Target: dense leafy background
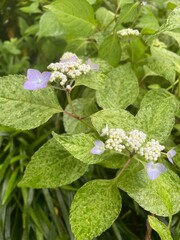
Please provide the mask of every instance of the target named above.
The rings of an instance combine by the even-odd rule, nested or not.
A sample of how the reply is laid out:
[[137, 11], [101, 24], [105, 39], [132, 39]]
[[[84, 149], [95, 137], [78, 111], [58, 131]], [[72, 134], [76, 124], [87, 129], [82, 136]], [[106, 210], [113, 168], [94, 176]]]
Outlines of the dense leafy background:
[[[55, 0], [1, 0], [0, 5], [0, 76], [16, 74], [13, 82], [11, 77], [0, 78], [0, 102], [2, 106], [0, 118], [0, 239], [28, 240], [65, 240], [74, 239], [69, 222], [69, 209], [75, 193], [79, 188], [83, 186], [76, 196], [71, 211], [71, 220], [74, 224], [76, 235], [81, 239], [80, 228], [76, 220], [76, 208], [88, 201], [92, 201], [90, 208], [94, 209], [94, 201], [93, 196], [82, 195], [90, 188], [95, 197], [101, 194], [98, 204], [102, 205], [105, 212], [113, 208], [112, 214], [105, 215], [107, 222], [107, 227], [101, 226], [103, 232], [116, 220], [111, 227], [95, 240], [139, 240], [144, 239], [146, 232], [146, 220], [152, 207], [152, 201], [145, 202], [147, 195], [154, 198], [155, 204], [159, 203], [159, 196], [166, 196], [161, 208], [156, 208], [155, 215], [161, 210], [161, 216], [167, 216], [170, 210], [173, 215], [178, 207], [178, 197], [172, 193], [171, 199], [166, 198], [169, 189], [171, 195], [171, 187], [178, 187], [178, 181], [173, 172], [179, 173], [180, 160], [180, 128], [179, 113], [180, 84], [179, 80], [180, 72], [180, 5], [179, 0], [156, 0], [152, 1], [118, 0]], [[139, 127], [151, 136], [163, 142], [168, 149], [176, 145], [177, 155], [174, 160], [177, 165], [171, 166], [166, 163], [170, 169], [171, 175], [164, 179], [159, 179], [155, 190], [148, 182], [142, 169], [135, 165], [138, 174], [134, 175], [130, 172], [124, 172], [122, 179], [118, 184], [122, 198], [122, 210], [118, 217], [121, 206], [117, 204], [118, 190], [109, 184], [108, 180], [90, 181], [96, 179], [112, 179], [116, 173], [114, 169], [122, 167], [127, 158], [114, 155], [102, 158], [93, 155], [84, 162], [80, 161], [87, 158], [79, 149], [78, 135], [81, 142], [83, 137], [83, 147], [89, 147], [89, 139], [95, 139], [95, 135], [85, 134], [90, 130], [80, 122], [61, 113], [62, 109], [58, 106], [57, 101], [68, 111], [69, 106], [63, 93], [59, 94], [57, 99], [50, 89], [45, 89], [46, 95], [29, 92], [23, 92], [22, 85], [24, 77], [17, 74], [26, 74], [27, 67], [36, 68], [44, 71], [49, 63], [57, 61], [64, 51], [71, 51], [85, 58], [91, 58], [100, 65], [101, 72], [79, 78], [72, 94], [74, 108], [78, 114], [88, 117], [87, 122], [92, 124], [99, 133], [108, 120], [110, 126], [115, 127], [121, 125], [127, 131]], [[170, 233], [166, 226], [168, 219], [164, 217], [155, 218], [149, 215], [149, 221], [153, 230], [151, 240], [171, 240]], [[128, 28], [138, 28], [141, 33], [141, 37], [121, 38], [117, 35], [117, 30]], [[173, 216], [170, 230], [174, 240], [179, 240], [180, 234], [180, 222], [178, 214]], [[42, 189], [20, 188], [16, 186], [19, 182], [29, 187], [41, 188], [47, 186], [55, 189]], [[82, 221], [89, 220], [92, 216], [86, 216], [82, 209], [77, 217]], [[27, 107], [31, 107], [34, 113], [33, 122], [26, 112]], [[92, 238], [101, 233], [97, 228], [94, 232], [90, 232], [88, 237]], [[107, 192], [108, 187], [114, 197], [112, 203]], [[136, 189], [131, 189], [131, 180], [136, 182]], [[19, 113], [23, 111], [25, 118], [21, 122]], [[14, 98], [13, 94], [9, 95], [9, 90], [16, 93], [18, 97]], [[99, 221], [101, 221], [102, 208], [99, 208]], [[71, 139], [71, 149], [67, 143], [67, 139]], [[28, 163], [25, 176], [21, 182], [22, 177]], [[88, 167], [87, 163], [99, 163]], [[52, 139], [52, 130], [57, 133]], [[70, 135], [57, 135], [65, 132]], [[171, 209], [166, 208], [170, 201]], [[24, 97], [30, 100], [24, 103]], [[75, 140], [70, 136], [76, 134]], [[106, 188], [101, 191], [98, 186]], [[81, 195], [85, 196], [83, 203]], [[48, 93], [49, 100], [45, 99]], [[36, 113], [37, 108], [41, 110]], [[63, 158], [61, 162], [56, 161]], [[116, 159], [112, 164], [112, 159]], [[58, 175], [62, 177], [57, 179]]]

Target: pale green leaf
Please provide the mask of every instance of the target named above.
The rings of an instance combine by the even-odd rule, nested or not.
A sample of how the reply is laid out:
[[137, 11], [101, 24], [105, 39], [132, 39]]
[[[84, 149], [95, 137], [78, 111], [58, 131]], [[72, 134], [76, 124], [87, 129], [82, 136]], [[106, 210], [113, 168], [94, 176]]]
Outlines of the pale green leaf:
[[108, 124], [109, 129], [112, 128], [121, 128], [126, 131], [128, 131], [139, 128], [138, 127], [137, 124], [136, 124], [134, 116], [127, 111], [122, 109], [105, 109], [107, 110], [102, 110], [92, 115], [91, 116], [91, 120], [93, 125], [99, 133], [100, 135], [102, 130], [102, 129], [106, 127], [106, 124]]
[[142, 130], [147, 134], [150, 139], [155, 139], [161, 142], [162, 142], [166, 141], [170, 134], [175, 122], [175, 115], [177, 108], [177, 101], [174, 96], [163, 89], [159, 89], [155, 90], [152, 90], [147, 93], [143, 99], [141, 105], [140, 109], [137, 114], [136, 116], [136, 120], [141, 129]]
[[20, 187], [43, 188], [53, 188], [64, 185], [69, 184], [79, 178], [87, 171], [88, 165], [83, 163], [76, 159], [71, 155], [53, 138], [46, 143], [33, 155], [32, 159], [27, 166], [25, 173], [19, 185]]
[[149, 69], [157, 75], [164, 77], [167, 80], [171, 83], [174, 83], [176, 76], [176, 71], [180, 71], [180, 66], [179, 68], [180, 62], [180, 57], [176, 54], [164, 48], [156, 47], [151, 47], [151, 51], [152, 57], [148, 59], [148, 63], [147, 65]]
[[49, 87], [43, 89], [32, 91], [23, 89], [23, 84], [26, 80], [25, 76], [19, 75], [9, 75], [11, 76], [1, 77], [0, 80], [0, 107], [1, 111], [0, 118], [0, 124], [18, 129], [25, 130], [35, 128], [44, 123], [54, 114], [63, 111], [59, 104], [56, 96], [53, 90]]
[[41, 16], [39, 24], [39, 29], [38, 33], [39, 37], [54, 36], [52, 37], [59, 36], [63, 36], [64, 32], [64, 30], [61, 23], [55, 15], [49, 11], [48, 11]]
[[75, 83], [76, 86], [81, 85], [83, 85], [96, 90], [101, 89], [104, 87], [104, 86], [106, 75], [102, 74], [104, 73], [98, 72], [91, 72], [85, 75], [81, 75], [83, 76], [78, 77]]
[[132, 162], [130, 166], [125, 170], [119, 179], [118, 183], [118, 187], [124, 191], [132, 198], [143, 208], [148, 211], [159, 216], [170, 216], [177, 213], [180, 209], [180, 204], [179, 200], [180, 196], [180, 187], [179, 189], [180, 179], [176, 174], [169, 170], [162, 174], [156, 179], [154, 181], [150, 180], [145, 169], [139, 171], [138, 165], [140, 164]]
[[65, 0], [67, 1], [61, 0], [57, 0], [46, 6], [53, 14], [55, 14], [63, 26], [66, 31], [67, 35], [77, 37], [85, 37], [90, 35], [93, 31], [95, 26], [95, 22], [93, 9], [91, 5], [85, 0]]
[[170, 230], [168, 228], [165, 224], [160, 221], [155, 217], [151, 216], [148, 216], [148, 218], [150, 225], [152, 228], [153, 229], [158, 233], [161, 239], [162, 240], [173, 240], [171, 236]]
[[162, 33], [166, 35], [167, 35], [175, 39], [179, 45], [180, 48], [180, 32], [166, 31]]
[[139, 92], [138, 81], [138, 80], [130, 65], [126, 64], [118, 67], [109, 72], [106, 79], [104, 88], [99, 89], [97, 92], [97, 102], [99, 106], [105, 109], [110, 108], [125, 108], [134, 102], [137, 97]]
[[111, 181], [107, 180], [95, 180], [85, 184], [84, 186], [80, 188], [76, 194], [70, 209], [70, 221], [74, 235], [76, 240], [91, 240], [95, 237], [98, 236], [111, 226], [118, 216], [120, 212], [122, 203], [121, 202], [121, 197], [117, 188], [113, 185]]
[[[85, 118], [86, 122], [88, 122], [90, 125], [91, 123], [89, 116], [94, 113], [98, 111], [98, 109], [93, 98], [80, 98], [72, 101], [72, 104], [73, 108], [77, 115], [81, 116], [81, 117]], [[76, 133], [87, 132], [90, 130], [90, 129], [79, 120], [73, 118], [66, 114], [64, 114], [63, 117], [63, 121], [65, 129], [66, 132], [70, 134]], [[70, 112], [71, 112], [71, 109], [69, 105], [68, 104], [65, 110], [65, 111]]]
[[168, 17], [166, 21], [161, 27], [159, 31], [160, 33], [164, 31], [168, 31], [180, 28], [180, 7], [178, 7], [174, 9], [168, 16]]
[[95, 155], [91, 153], [91, 150], [94, 146], [94, 141], [98, 140], [99, 138], [94, 136], [91, 134], [84, 134], [84, 133], [69, 135], [63, 134], [65, 135], [59, 135], [55, 133], [53, 133], [54, 138], [74, 157], [87, 164], [94, 164], [102, 161], [103, 159], [103, 154], [101, 155]]
[[173, 161], [180, 169], [180, 145], [178, 145], [174, 147], [174, 150], [176, 151], [176, 155], [173, 157]]
[[121, 50], [120, 41], [117, 35], [118, 34], [113, 34], [115, 35], [111, 35], [105, 38], [100, 46], [98, 54], [99, 58], [101, 58], [106, 61], [113, 66], [116, 67], [120, 61], [121, 55]]

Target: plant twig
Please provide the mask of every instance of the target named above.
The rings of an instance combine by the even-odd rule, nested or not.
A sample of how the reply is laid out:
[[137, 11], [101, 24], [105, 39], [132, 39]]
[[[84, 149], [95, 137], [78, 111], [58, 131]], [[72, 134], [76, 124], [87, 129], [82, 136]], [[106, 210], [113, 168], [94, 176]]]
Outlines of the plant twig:
[[151, 240], [151, 237], [152, 229], [150, 225], [148, 219], [146, 223], [146, 229], [147, 227], [146, 233], [145, 240]]

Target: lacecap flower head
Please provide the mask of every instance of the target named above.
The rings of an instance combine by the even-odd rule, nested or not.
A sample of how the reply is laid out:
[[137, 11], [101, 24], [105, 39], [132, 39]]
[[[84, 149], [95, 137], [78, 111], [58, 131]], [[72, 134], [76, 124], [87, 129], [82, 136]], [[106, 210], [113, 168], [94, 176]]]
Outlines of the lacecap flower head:
[[[104, 129], [103, 127], [101, 134], [99, 136], [107, 138], [104, 142], [100, 140], [98, 140], [94, 142], [95, 146], [91, 149], [91, 153], [100, 155], [101, 154], [107, 149], [109, 150], [113, 150], [119, 153], [122, 153], [124, 149], [128, 150], [131, 154], [139, 154], [139, 155], [144, 157], [144, 158], [147, 162], [145, 166], [146, 166], [147, 173], [149, 177], [151, 180], [155, 180], [159, 175], [167, 170], [163, 164], [159, 163], [157, 163], [158, 158], [161, 156], [161, 151], [165, 150], [165, 146], [161, 145], [158, 140], [152, 139], [148, 141], [147, 140], [147, 135], [143, 132], [136, 129], [133, 130], [129, 132], [125, 132], [123, 129], [117, 128], [111, 128], [110, 130], [107, 123]], [[170, 162], [173, 162], [172, 158], [174, 157], [176, 153], [175, 150], [171, 149], [167, 154], [167, 158], [168, 158]]]
[[79, 57], [75, 54], [70, 52], [65, 52], [62, 57], [61, 57], [59, 62], [49, 64], [47, 68], [51, 71], [52, 71], [52, 76], [51, 74], [50, 82], [54, 82], [59, 83], [60, 87], [64, 90], [69, 90], [69, 88], [73, 88], [76, 78], [82, 75], [84, 75], [91, 71], [97, 71], [99, 67], [97, 64], [92, 63], [90, 59], [85, 62], [87, 63], [83, 63], [82, 59], [78, 58]]
[[27, 74], [27, 80], [24, 84], [24, 89], [29, 90], [34, 90], [41, 89], [46, 87], [51, 76], [51, 73], [49, 72], [42, 72], [42, 74], [39, 70], [33, 69], [28, 69]]

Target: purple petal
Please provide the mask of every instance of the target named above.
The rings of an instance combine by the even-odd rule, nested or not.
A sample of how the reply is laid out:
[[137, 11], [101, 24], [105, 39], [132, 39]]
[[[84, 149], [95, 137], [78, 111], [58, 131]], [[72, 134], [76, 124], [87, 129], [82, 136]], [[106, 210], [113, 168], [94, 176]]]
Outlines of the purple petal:
[[98, 140], [94, 141], [94, 144], [95, 146], [104, 148], [104, 143], [102, 141]]
[[147, 172], [149, 177], [151, 180], [155, 180], [159, 175], [167, 170], [163, 164], [159, 163], [148, 162], [146, 165]]
[[167, 153], [167, 157], [169, 161], [173, 164], [174, 163], [172, 158], [176, 155], [176, 151], [173, 149], [169, 150]]
[[86, 61], [86, 64], [90, 66], [91, 70], [96, 71], [100, 70], [99, 69], [99, 65], [94, 63], [89, 59]]
[[94, 143], [95, 147], [92, 148], [91, 151], [92, 154], [97, 154], [98, 155], [102, 154], [105, 150], [105, 146], [103, 142], [99, 140], [96, 140]]
[[35, 90], [45, 88], [47, 86], [49, 79], [51, 75], [51, 73], [49, 72], [45, 72], [41, 73], [41, 72], [35, 69], [28, 69], [27, 74], [27, 80], [24, 84], [24, 88], [27, 90]]
[[41, 72], [39, 70], [33, 69], [28, 69], [27, 74], [27, 80], [30, 81], [37, 81], [37, 79], [41, 79]]

